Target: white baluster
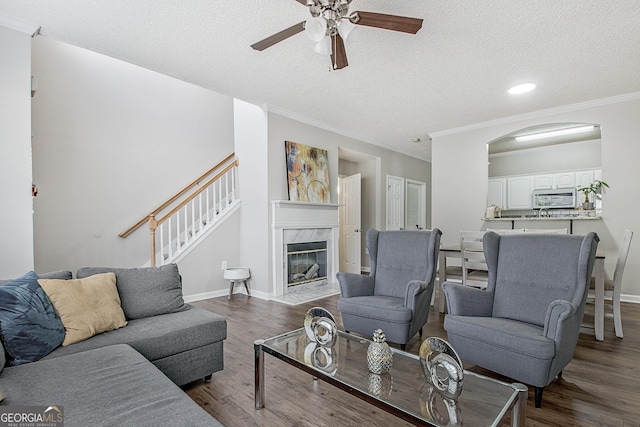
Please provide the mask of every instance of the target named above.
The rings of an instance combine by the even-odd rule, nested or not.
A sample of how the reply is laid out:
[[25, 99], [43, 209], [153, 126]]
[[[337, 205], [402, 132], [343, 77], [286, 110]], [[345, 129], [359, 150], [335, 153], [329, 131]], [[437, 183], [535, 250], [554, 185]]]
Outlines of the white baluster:
[[159, 264], [157, 261], [156, 265], [163, 265], [164, 263], [164, 228], [163, 224], [160, 224], [159, 229], [160, 227], [160, 252], [159, 250], [160, 255], [160, 259]]
[[198, 227], [200, 234], [203, 230], [204, 225], [203, 222], [204, 222], [203, 215], [203, 196], [201, 192], [198, 196], [198, 206], [199, 204], [198, 213]]
[[222, 191], [221, 180], [218, 180], [217, 182], [218, 184], [219, 206], [220, 207], [216, 209], [216, 217], [222, 210], [222, 197], [223, 199]]
[[172, 234], [172, 227], [171, 225], [172, 221], [172, 217], [169, 217], [167, 222], [168, 226], [168, 234], [169, 254], [169, 258], [173, 258], [173, 253]]

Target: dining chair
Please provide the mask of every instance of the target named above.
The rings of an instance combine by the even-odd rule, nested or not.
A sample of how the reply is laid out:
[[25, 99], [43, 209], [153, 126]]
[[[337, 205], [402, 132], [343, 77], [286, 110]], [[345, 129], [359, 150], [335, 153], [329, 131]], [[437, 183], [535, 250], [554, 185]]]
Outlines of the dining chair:
[[[614, 319], [615, 334], [619, 338], [623, 338], [623, 333], [620, 306], [620, 297], [623, 274], [628, 255], [633, 234], [631, 230], [626, 230], [624, 234], [623, 240], [620, 248], [616, 265], [612, 279], [606, 278], [604, 282], [605, 286], [604, 296], [605, 302], [605, 307], [610, 309], [610, 313], [605, 313], [605, 316]], [[595, 304], [595, 278], [591, 278], [587, 304]]]
[[460, 244], [462, 264], [462, 285], [485, 289], [488, 281], [488, 271], [484, 253], [483, 244], [484, 231], [466, 231], [460, 230]]

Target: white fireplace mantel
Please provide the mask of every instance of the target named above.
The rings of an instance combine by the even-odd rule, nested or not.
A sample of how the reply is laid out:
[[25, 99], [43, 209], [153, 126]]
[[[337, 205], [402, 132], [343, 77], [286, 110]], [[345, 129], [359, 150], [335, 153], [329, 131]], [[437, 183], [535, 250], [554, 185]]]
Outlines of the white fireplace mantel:
[[272, 202], [272, 243], [273, 281], [273, 297], [283, 296], [287, 287], [285, 274], [286, 262], [286, 244], [308, 241], [304, 236], [323, 236], [327, 241], [327, 280], [331, 283], [335, 283], [335, 279], [339, 266], [339, 204], [327, 204], [296, 202], [277, 200]]

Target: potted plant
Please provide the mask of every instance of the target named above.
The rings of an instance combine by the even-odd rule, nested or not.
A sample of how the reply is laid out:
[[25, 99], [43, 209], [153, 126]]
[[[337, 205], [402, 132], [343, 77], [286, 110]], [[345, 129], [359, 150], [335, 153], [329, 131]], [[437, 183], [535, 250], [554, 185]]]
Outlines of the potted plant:
[[[584, 201], [582, 205], [584, 210], [590, 210], [594, 209], [594, 203], [596, 198], [601, 198], [602, 187], [606, 187], [609, 188], [609, 185], [605, 182], [600, 180], [596, 180], [588, 186], [584, 187], [578, 188], [578, 191], [581, 191], [584, 195]], [[589, 196], [593, 193], [593, 197]]]

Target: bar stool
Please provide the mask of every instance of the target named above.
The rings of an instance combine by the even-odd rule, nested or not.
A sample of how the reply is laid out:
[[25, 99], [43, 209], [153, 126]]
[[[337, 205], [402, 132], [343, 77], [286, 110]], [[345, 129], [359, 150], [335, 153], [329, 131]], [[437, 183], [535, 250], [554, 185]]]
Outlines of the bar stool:
[[248, 286], [247, 281], [250, 277], [250, 272], [249, 268], [243, 267], [235, 267], [233, 268], [228, 268], [224, 270], [223, 277], [224, 279], [229, 280], [230, 284], [228, 299], [231, 299], [235, 283], [239, 283], [240, 282], [244, 283], [245, 288], [248, 296], [250, 296], [250, 294]]

